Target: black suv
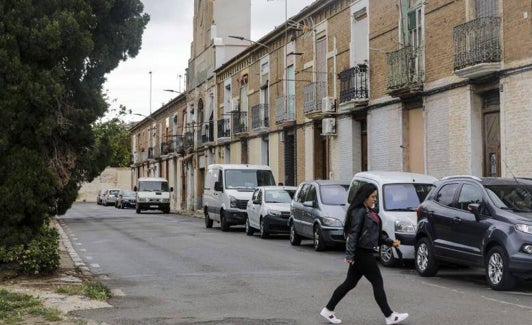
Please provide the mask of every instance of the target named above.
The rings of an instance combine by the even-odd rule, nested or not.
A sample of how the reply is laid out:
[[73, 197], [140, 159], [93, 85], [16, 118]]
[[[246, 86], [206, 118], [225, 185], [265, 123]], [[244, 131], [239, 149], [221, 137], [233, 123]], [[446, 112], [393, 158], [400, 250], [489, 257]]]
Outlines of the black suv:
[[415, 248], [415, 267], [420, 276], [433, 276], [437, 273], [439, 260], [464, 265], [481, 266], [485, 268], [486, 278], [490, 286], [496, 290], [507, 290], [515, 287], [516, 277], [532, 279], [532, 178], [480, 178], [472, 176], [450, 176], [436, 182], [435, 186], [418, 208], [418, 223]]

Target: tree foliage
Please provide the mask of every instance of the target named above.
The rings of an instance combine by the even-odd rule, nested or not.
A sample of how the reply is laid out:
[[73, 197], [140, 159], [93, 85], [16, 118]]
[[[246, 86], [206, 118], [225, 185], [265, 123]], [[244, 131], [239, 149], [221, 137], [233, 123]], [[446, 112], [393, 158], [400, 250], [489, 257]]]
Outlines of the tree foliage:
[[28, 242], [51, 214], [63, 214], [71, 205], [82, 182], [91, 180], [107, 166], [108, 149], [101, 141], [95, 141], [92, 125], [107, 111], [107, 105], [102, 90], [106, 75], [122, 61], [137, 55], [141, 45], [142, 33], [150, 17], [143, 13], [143, 6], [140, 0], [2, 0], [0, 4], [0, 245], [11, 245]]

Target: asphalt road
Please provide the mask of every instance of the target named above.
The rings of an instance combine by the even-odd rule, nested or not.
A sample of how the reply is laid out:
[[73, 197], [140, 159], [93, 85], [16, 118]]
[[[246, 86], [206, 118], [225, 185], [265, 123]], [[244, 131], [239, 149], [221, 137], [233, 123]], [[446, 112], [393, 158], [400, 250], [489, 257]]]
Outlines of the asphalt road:
[[[222, 232], [217, 224], [211, 229], [205, 229], [203, 219], [172, 214], [167, 215], [157, 212], [145, 212], [139, 215], [132, 209], [122, 210], [90, 204], [75, 204], [69, 212], [59, 220], [77, 252], [92, 272], [116, 294], [110, 301], [115, 308], [79, 311], [74, 315], [112, 324], [328, 324], [319, 314], [335, 287], [344, 280], [347, 266], [343, 261], [342, 249], [314, 253], [310, 241], [304, 241], [300, 247], [291, 246], [286, 236], [263, 240], [256, 235], [252, 237], [246, 236], [243, 228], [233, 228], [228, 232]], [[517, 291], [507, 292], [492, 291], [485, 282], [482, 270], [465, 268], [446, 268], [432, 278], [420, 278], [411, 265], [397, 268], [381, 268], [390, 305], [395, 311], [408, 312], [411, 316], [405, 324], [439, 325], [444, 324], [497, 324], [528, 325], [532, 323], [532, 282], [521, 282]], [[386, 324], [376, 304], [368, 280], [362, 279], [359, 284], [337, 307], [336, 314], [347, 324]]]

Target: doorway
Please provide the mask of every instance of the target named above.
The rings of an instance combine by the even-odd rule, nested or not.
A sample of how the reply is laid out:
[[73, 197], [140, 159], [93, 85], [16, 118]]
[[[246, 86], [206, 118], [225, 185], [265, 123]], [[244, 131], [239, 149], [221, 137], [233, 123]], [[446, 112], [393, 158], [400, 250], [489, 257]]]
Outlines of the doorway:
[[493, 177], [501, 177], [500, 128], [500, 99], [498, 90], [494, 90], [486, 93], [482, 94], [482, 127], [483, 149], [483, 172], [484, 176]]

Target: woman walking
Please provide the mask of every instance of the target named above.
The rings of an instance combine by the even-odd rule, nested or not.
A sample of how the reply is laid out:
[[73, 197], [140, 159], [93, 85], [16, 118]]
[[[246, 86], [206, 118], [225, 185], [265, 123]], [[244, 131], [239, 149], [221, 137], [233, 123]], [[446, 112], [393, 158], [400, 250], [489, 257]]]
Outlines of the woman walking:
[[346, 280], [337, 287], [328, 303], [319, 314], [335, 325], [341, 323], [340, 319], [336, 318], [334, 311], [335, 307], [346, 294], [357, 285], [362, 276], [366, 277], [370, 282], [373, 288], [374, 297], [384, 316], [387, 325], [399, 323], [407, 318], [409, 314], [393, 312], [388, 304], [383, 285], [383, 279], [373, 253], [373, 247], [379, 247], [382, 243], [396, 247], [401, 243], [397, 240], [395, 241], [382, 234], [382, 221], [373, 209], [377, 198], [377, 187], [369, 182], [360, 187], [347, 210], [344, 227], [344, 233], [347, 237], [346, 244], [346, 256], [345, 261], [349, 264]]

